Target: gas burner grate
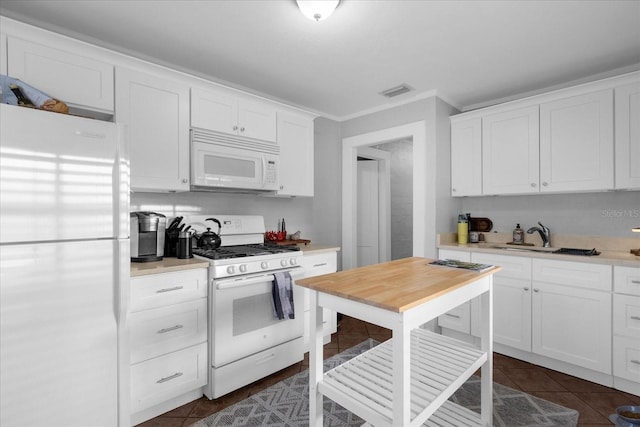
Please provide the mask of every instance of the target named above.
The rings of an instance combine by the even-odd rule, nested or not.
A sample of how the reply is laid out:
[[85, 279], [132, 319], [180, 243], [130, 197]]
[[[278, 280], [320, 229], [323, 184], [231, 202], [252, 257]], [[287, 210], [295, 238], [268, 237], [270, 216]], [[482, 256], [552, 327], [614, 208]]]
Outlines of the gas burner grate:
[[267, 255], [291, 252], [300, 251], [300, 248], [296, 246], [285, 247], [276, 245], [250, 244], [246, 245], [227, 246], [209, 250], [200, 248], [192, 250], [194, 254], [214, 260]]

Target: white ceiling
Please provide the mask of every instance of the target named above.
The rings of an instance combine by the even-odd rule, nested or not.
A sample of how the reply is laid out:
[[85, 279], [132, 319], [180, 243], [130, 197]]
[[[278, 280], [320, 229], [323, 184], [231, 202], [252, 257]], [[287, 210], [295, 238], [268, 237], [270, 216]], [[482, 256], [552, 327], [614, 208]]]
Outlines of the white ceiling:
[[[305, 108], [330, 118], [340, 120], [435, 94], [460, 109], [468, 109], [495, 101], [591, 78], [640, 68], [640, 1], [601, 0], [577, 1], [424, 1], [342, 0], [336, 11], [328, 20], [317, 23], [303, 17], [293, 0], [163, 0], [105, 0], [0, 0], [0, 13], [109, 48], [141, 57]], [[404, 82], [416, 90], [389, 100], [378, 93]]]

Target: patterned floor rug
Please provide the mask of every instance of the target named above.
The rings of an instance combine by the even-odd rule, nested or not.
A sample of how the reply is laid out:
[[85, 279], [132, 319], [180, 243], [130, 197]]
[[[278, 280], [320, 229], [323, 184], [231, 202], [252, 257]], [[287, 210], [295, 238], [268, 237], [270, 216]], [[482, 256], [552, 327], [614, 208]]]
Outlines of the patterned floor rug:
[[[223, 426], [228, 427], [264, 426], [281, 427], [308, 427], [308, 370], [305, 370], [212, 415], [195, 423], [190, 427], [214, 427]], [[578, 412], [510, 388], [494, 383], [494, 427], [576, 427], [578, 419]], [[334, 427], [361, 426], [365, 421], [325, 397], [324, 402], [324, 427]], [[479, 412], [480, 404], [480, 379], [474, 376], [467, 381], [450, 399], [456, 403]], [[379, 343], [370, 339], [324, 361], [324, 371], [328, 370], [372, 348]]]

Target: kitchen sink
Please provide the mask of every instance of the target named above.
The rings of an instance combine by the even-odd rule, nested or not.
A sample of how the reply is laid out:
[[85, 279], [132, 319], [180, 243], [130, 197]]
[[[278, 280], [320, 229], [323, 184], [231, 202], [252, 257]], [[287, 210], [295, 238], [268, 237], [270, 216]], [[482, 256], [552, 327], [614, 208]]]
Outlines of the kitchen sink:
[[565, 248], [554, 248], [536, 247], [518, 246], [497, 245], [495, 246], [490, 246], [491, 249], [496, 249], [508, 251], [523, 252], [535, 252], [539, 253], [560, 254], [566, 255], [587, 256], [595, 256], [601, 254], [595, 248], [591, 249]]

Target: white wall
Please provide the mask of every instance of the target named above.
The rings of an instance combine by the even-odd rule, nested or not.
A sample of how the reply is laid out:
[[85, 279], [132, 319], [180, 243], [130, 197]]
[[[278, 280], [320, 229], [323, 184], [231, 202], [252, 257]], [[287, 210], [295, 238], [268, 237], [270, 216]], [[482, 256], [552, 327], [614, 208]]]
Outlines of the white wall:
[[413, 213], [413, 143], [409, 140], [401, 140], [374, 146], [390, 153], [390, 219], [391, 260], [399, 259], [412, 256], [413, 240], [413, 225], [412, 221]]
[[[640, 226], [640, 192], [619, 192], [518, 196], [504, 196], [472, 197], [462, 199], [462, 211], [471, 213], [472, 217], [486, 217], [491, 219], [494, 225], [493, 231], [511, 232], [518, 222], [525, 230], [540, 221], [556, 234], [584, 235], [635, 238], [630, 228]], [[455, 223], [452, 219], [446, 231], [455, 231]]]

